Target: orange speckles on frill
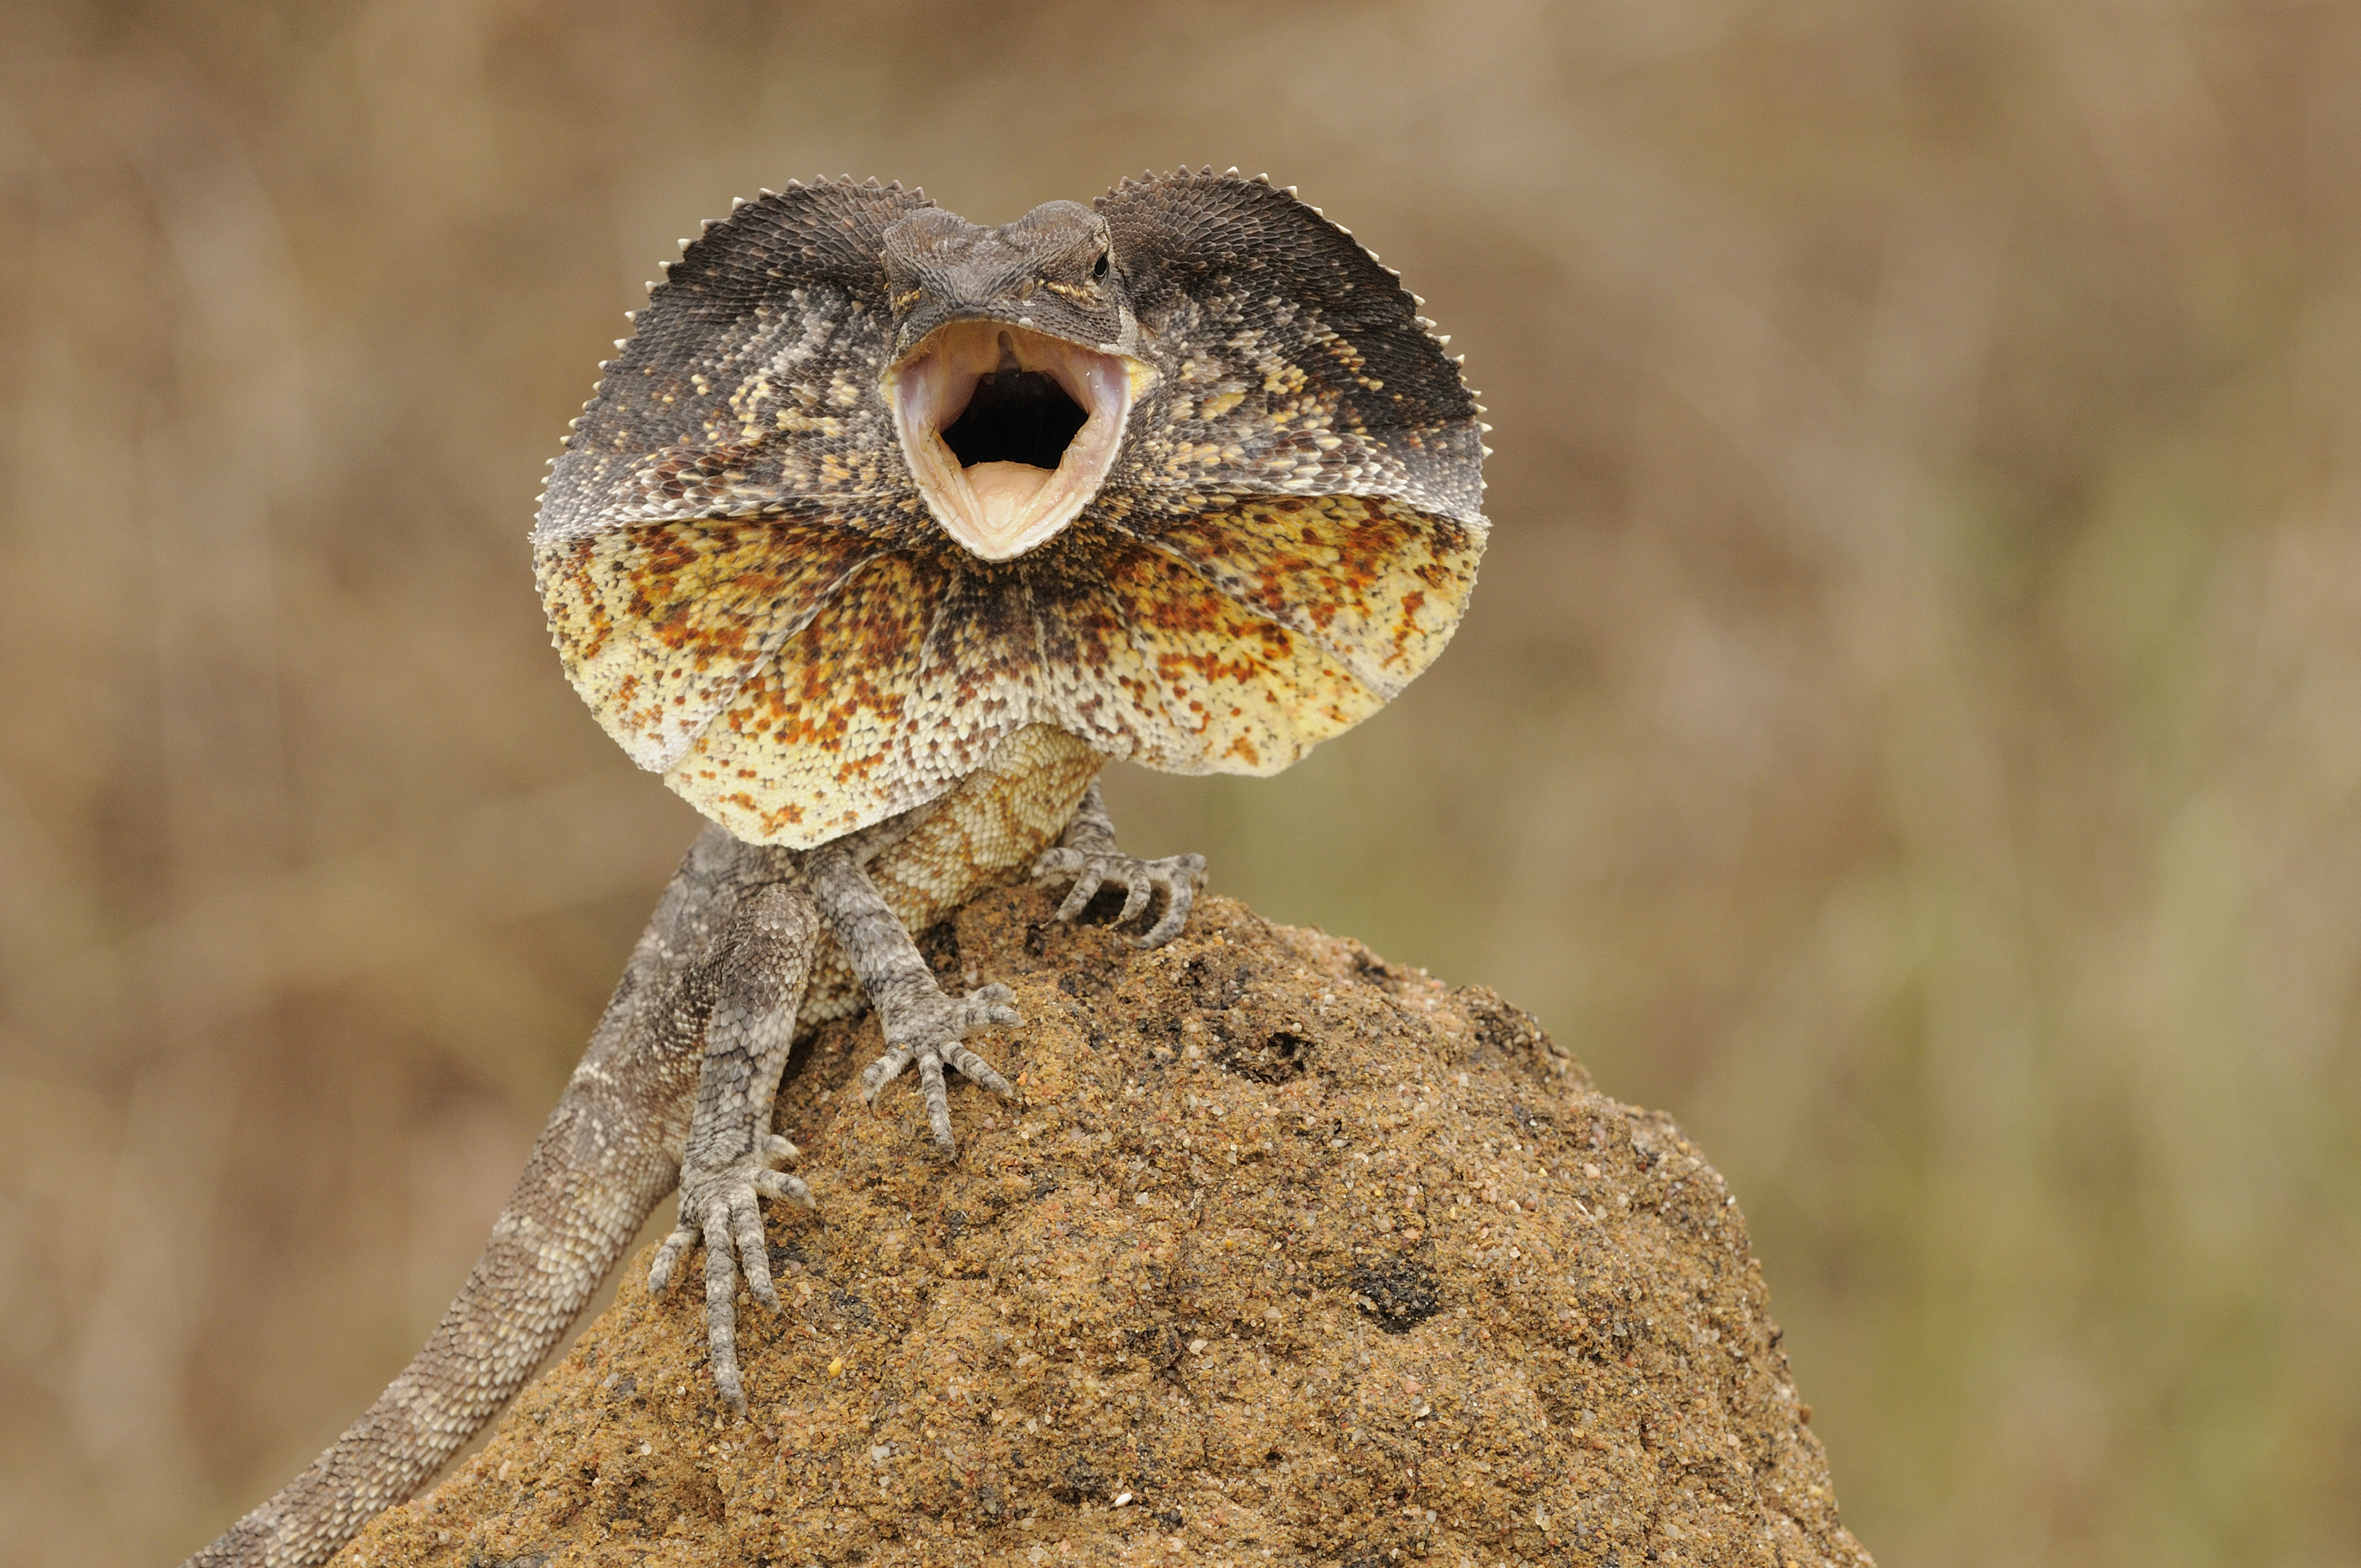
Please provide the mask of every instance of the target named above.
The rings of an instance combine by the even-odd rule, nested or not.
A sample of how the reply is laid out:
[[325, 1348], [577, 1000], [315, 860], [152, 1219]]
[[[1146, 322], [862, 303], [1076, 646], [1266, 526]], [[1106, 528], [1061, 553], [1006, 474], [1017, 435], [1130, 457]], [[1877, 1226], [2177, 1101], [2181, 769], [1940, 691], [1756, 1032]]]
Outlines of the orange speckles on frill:
[[822, 521], [638, 523], [546, 546], [537, 565], [554, 636], [569, 676], [606, 729], [642, 767], [670, 766], [778, 644], [814, 615], [844, 576], [880, 548], [873, 542]]
[[569, 674], [575, 662], [598, 659], [614, 630], [612, 615], [597, 590], [591, 565], [596, 551], [596, 539], [584, 537], [566, 541], [540, 565], [542, 586], [551, 622], [554, 643], [566, 658]]
[[[887, 553], [841, 580], [823, 610], [776, 646], [665, 775], [667, 784], [743, 839], [808, 847], [939, 794], [966, 770], [939, 770], [912, 778], [897, 762], [911, 731], [922, 648], [950, 575], [939, 562]], [[716, 773], [731, 781], [727, 790], [716, 786]]]
[[1108, 538], [1080, 566], [1080, 582], [1061, 582], [1038, 595], [1043, 601], [1044, 679], [1051, 700], [1044, 717], [1085, 738], [1104, 752], [1173, 772], [1274, 772], [1371, 711], [1383, 700], [1321, 645], [1219, 589], [1161, 549], [1133, 540]]
[[1384, 698], [1395, 695], [1437, 656], [1464, 611], [1486, 541], [1484, 530], [1382, 499], [1354, 496], [1309, 498], [1209, 497], [1203, 510], [1141, 532], [1159, 548], [1236, 602], [1318, 641], [1332, 656]]
[[821, 521], [640, 522], [549, 552], [544, 587], [569, 672], [611, 733], [677, 792], [744, 839], [807, 847], [934, 798], [973, 772], [1006, 735], [1036, 722], [1064, 729], [1097, 752], [1174, 772], [1275, 772], [1378, 707], [1438, 653], [1463, 609], [1482, 544], [1482, 530], [1366, 497], [1213, 497], [1185, 519], [1126, 527], [1088, 523], [1013, 564], [987, 567], [948, 543], [903, 551]]

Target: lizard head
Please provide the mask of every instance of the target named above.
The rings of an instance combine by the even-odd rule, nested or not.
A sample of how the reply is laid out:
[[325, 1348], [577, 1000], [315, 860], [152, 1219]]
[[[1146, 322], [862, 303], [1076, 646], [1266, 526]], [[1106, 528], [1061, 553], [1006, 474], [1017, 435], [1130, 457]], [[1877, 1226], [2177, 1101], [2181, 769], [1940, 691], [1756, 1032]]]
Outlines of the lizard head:
[[1466, 606], [1483, 550], [1481, 411], [1412, 295], [1355, 237], [1289, 191], [1237, 174], [1186, 170], [1121, 183], [1090, 205], [1054, 202], [998, 228], [970, 224], [903, 187], [838, 180], [764, 193], [683, 245], [557, 458], [533, 534], [537, 577], [568, 678], [631, 757], [742, 839], [808, 848], [942, 795], [1027, 726], [1053, 725], [1104, 755], [1172, 772], [1272, 773], [1386, 704], [1441, 652]]
[[1129, 354], [1137, 332], [1113, 264], [1111, 230], [1104, 217], [1080, 203], [1056, 201], [997, 228], [975, 225], [939, 208], [918, 208], [884, 229], [882, 249], [893, 322], [893, 349], [883, 384], [903, 454], [931, 516], [958, 543], [983, 561], [1005, 561], [1038, 546], [1071, 524], [1103, 486], [1120, 450], [1136, 392], [1154, 373]]

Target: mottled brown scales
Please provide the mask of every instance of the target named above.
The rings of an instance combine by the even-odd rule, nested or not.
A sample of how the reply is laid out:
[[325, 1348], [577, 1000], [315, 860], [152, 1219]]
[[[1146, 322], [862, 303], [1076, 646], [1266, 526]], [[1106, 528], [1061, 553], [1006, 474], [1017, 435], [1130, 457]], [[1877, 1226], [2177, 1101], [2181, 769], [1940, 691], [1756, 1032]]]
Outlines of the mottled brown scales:
[[678, 1190], [678, 1219], [646, 1275], [660, 1294], [702, 1253], [705, 1387], [732, 1411], [776, 1369], [740, 1358], [741, 1331], [768, 1356], [782, 1319], [763, 1204], [814, 1201], [772, 1113], [797, 1033], [867, 1009], [883, 1049], [859, 1078], [864, 1102], [908, 1069], [939, 1159], [907, 1168], [919, 1187], [962, 1181], [946, 1071], [1013, 1099], [1016, 1087], [967, 1037], [1024, 1023], [1005, 984], [944, 991], [913, 939], [979, 893], [1026, 875], [1068, 887], [1053, 918], [1075, 921], [1106, 886], [1142, 950], [1181, 934], [1205, 869], [1196, 855], [1145, 861], [1121, 851], [1094, 781], [1111, 757], [1180, 772], [1271, 772], [1378, 707], [1436, 657], [1464, 609], [1483, 544], [1478, 410], [1400, 283], [1334, 224], [1264, 181], [1184, 171], [983, 228], [899, 188], [837, 181], [763, 195], [690, 245], [645, 308], [556, 465], [533, 533], [536, 575], [566, 673], [618, 743], [712, 819], [667, 889], [484, 1253], [425, 1349], [326, 1454], [192, 1561], [204, 1568], [313, 1568], [373, 1514], [409, 1495], [500, 1409], [570, 1322], [659, 1198]]
[[[717, 1044], [716, 1016], [776, 1008], [775, 986], [783, 968], [802, 975], [801, 1003], [779, 1026], [807, 1026], [872, 1004], [846, 945], [788, 929], [758, 942], [737, 931], [752, 899], [805, 883], [792, 853], [741, 842], [714, 826], [692, 846], [639, 941], [586, 1052], [469, 1277], [426, 1345], [374, 1405], [313, 1466], [191, 1560], [197, 1568], [311, 1568], [379, 1510], [411, 1495], [497, 1412], [573, 1321], [658, 1201], [680, 1180], [708, 1076], [700, 1069]], [[1001, 756], [927, 812], [868, 835], [877, 889], [899, 930], [926, 930], [980, 888], [1024, 875], [1077, 813], [1100, 762], [1068, 736], [1037, 729], [1011, 737]]]

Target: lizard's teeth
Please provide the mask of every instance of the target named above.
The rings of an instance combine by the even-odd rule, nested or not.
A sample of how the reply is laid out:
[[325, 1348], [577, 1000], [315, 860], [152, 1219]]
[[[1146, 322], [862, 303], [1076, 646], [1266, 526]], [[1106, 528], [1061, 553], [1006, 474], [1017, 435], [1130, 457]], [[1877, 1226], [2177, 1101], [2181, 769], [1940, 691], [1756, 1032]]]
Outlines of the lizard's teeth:
[[[1004, 322], [969, 319], [941, 327], [888, 373], [889, 396], [902, 447], [922, 497], [939, 525], [966, 549], [985, 561], [1008, 560], [1048, 541], [1071, 523], [1100, 488], [1119, 453], [1135, 388], [1148, 380], [1145, 366]], [[1053, 468], [971, 450], [977, 460], [963, 466], [945, 436], [968, 411], [985, 378], [1015, 371], [1052, 379], [1082, 417]]]

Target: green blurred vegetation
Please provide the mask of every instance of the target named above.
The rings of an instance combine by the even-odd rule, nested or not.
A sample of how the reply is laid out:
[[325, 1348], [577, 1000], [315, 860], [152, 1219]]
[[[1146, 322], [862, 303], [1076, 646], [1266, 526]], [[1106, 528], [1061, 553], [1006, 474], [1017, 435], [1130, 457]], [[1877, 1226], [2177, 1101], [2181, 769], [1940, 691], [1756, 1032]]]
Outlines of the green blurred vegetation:
[[470, 1257], [694, 818], [608, 744], [559, 678], [528, 583], [533, 481], [655, 264], [732, 195], [823, 171], [898, 176], [982, 221], [1182, 160], [1266, 169], [1349, 225], [1424, 293], [1493, 410], [1492, 554], [1459, 641], [1396, 707], [1277, 781], [1116, 779], [1116, 808], [1136, 845], [1208, 852], [1221, 889], [1522, 1002], [1623, 1098], [1674, 1110], [1741, 1194], [1853, 1528], [1886, 1563], [2346, 1563], [2361, 1554], [2361, 34], [2352, 5], [2057, 0], [1474, 0], [1391, 5], [652, 6], [510, 0], [279, 7], [159, 2], [17, 6], [0, 28], [0, 1535], [11, 1562], [90, 1565], [173, 1561], [306, 1462], [420, 1340]]

